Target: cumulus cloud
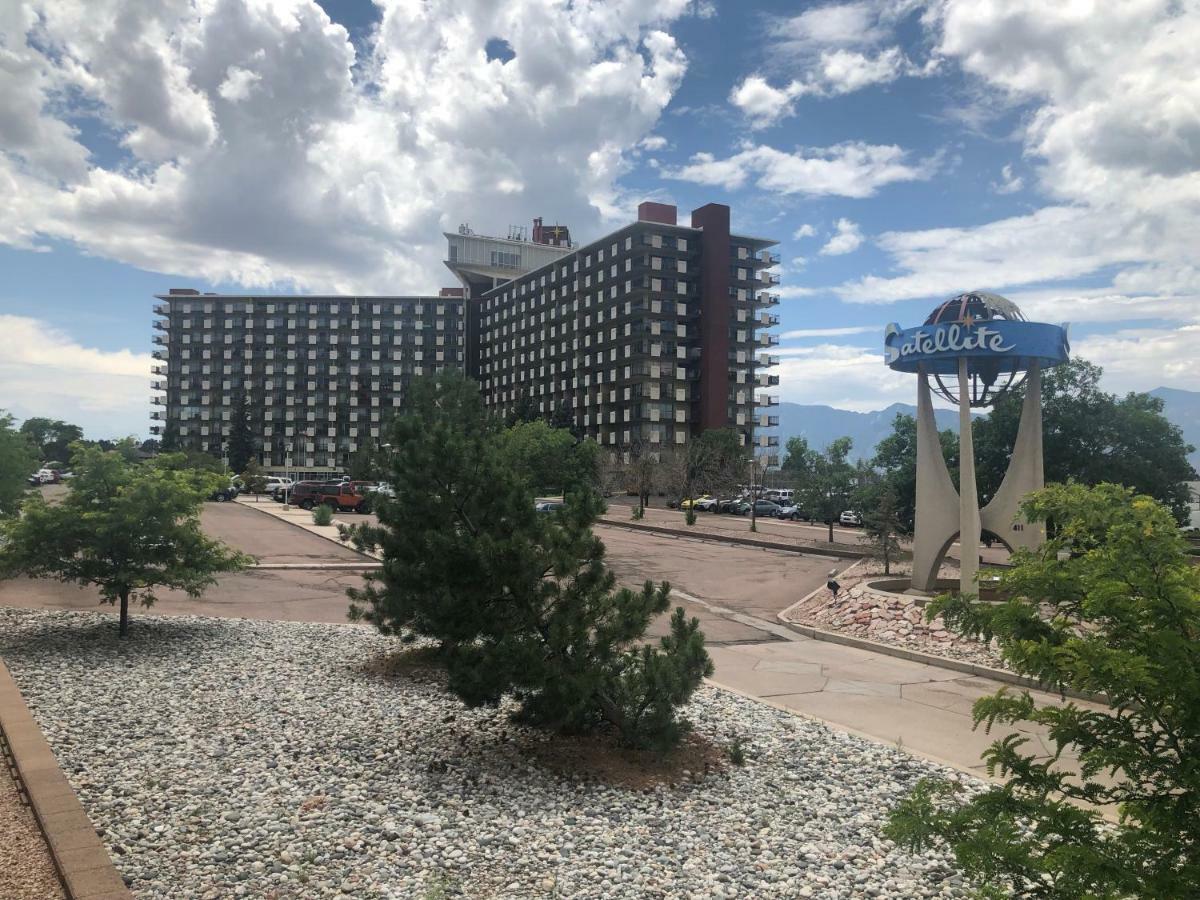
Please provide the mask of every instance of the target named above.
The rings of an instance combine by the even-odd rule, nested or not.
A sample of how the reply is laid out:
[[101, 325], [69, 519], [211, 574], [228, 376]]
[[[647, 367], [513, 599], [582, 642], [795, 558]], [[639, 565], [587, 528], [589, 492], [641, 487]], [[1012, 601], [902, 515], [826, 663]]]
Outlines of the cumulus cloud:
[[858, 346], [826, 343], [805, 347], [784, 347], [775, 349], [771, 352], [782, 357], [780, 365], [771, 371], [780, 376], [779, 392], [782, 400], [810, 404], [821, 404], [858, 411], [874, 411], [896, 402], [914, 403], [916, 385], [912, 376], [890, 370], [883, 364], [882, 343], [878, 350]]
[[814, 7], [792, 17], [776, 17], [770, 20], [768, 46], [776, 67], [785, 68], [791, 77], [775, 86], [761, 71], [747, 76], [732, 90], [728, 100], [745, 115], [751, 128], [766, 128], [795, 113], [795, 102], [804, 96], [829, 97], [843, 95], [877, 84], [886, 84], [905, 76], [925, 77], [938, 70], [939, 60], [934, 55], [920, 63], [909, 58], [896, 42], [895, 27], [917, 7], [913, 2], [868, 2], [835, 3]]
[[[35, 248], [44, 237], [74, 241], [87, 251], [151, 270], [192, 273], [208, 280], [320, 290], [428, 291], [445, 282], [440, 232], [464, 221], [504, 224], [542, 214], [570, 223], [581, 236], [626, 213], [635, 202], [618, 184], [640, 142], [648, 138], [686, 71], [687, 59], [667, 29], [681, 16], [702, 11], [689, 0], [562, 5], [552, 0], [379, 0], [381, 19], [370, 39], [356, 47], [343, 27], [332, 22], [315, 0], [166, 0], [27, 0], [0, 5], [0, 195], [4, 196], [0, 241]], [[118, 138], [124, 157], [98, 163], [74, 124], [84, 117]], [[500, 35], [517, 55], [507, 62], [487, 58], [486, 43]]]
[[0, 332], [6, 336], [6, 351], [0, 358], [0, 384], [4, 385], [4, 407], [18, 417], [47, 416], [80, 424], [88, 437], [109, 437], [143, 433], [148, 410], [151, 355], [124, 350], [112, 352], [87, 347], [42, 321], [29, 317], [0, 314]]
[[872, 333], [883, 334], [883, 326], [869, 325], [871, 326], [852, 326], [793, 330], [785, 332], [781, 335], [781, 340], [804, 339], [818, 337], [838, 337]]
[[664, 177], [736, 190], [751, 182], [760, 189], [776, 193], [863, 198], [872, 196], [882, 187], [892, 183], [925, 180], [931, 177], [937, 166], [936, 159], [910, 161], [908, 153], [898, 146], [849, 142], [826, 148], [802, 148], [790, 153], [764, 145], [749, 145], [734, 155], [720, 160], [710, 153], [696, 153], [685, 166], [661, 170]]
[[[1052, 202], [1029, 213], [974, 226], [885, 233], [878, 244], [891, 255], [894, 272], [885, 276], [869, 275], [840, 286], [838, 295], [853, 301], [882, 302], [943, 295], [980, 286], [1036, 293], [1044, 310], [1064, 309], [1091, 321], [1179, 314], [1200, 294], [1200, 281], [1192, 267], [1200, 217], [1200, 79], [1194, 77], [1200, 63], [1200, 16], [1193, 5], [1154, 0], [1112, 7], [1101, 17], [1081, 5], [1046, 5], [1030, 0], [994, 4], [983, 0], [944, 0], [933, 7], [927, 20], [940, 55], [965, 69], [982, 96], [1029, 107], [1020, 136], [1040, 189]], [[995, 190], [1011, 192], [1027, 186], [1011, 167], [1004, 167]], [[1112, 284], [1082, 288], [1077, 280], [1107, 274]]]
[[817, 232], [815, 227], [811, 224], [805, 223], [795, 230], [793, 234], [793, 239], [802, 239], [815, 236]]
[[858, 224], [846, 218], [839, 218], [835, 224], [835, 232], [826, 244], [819, 251], [821, 255], [831, 256], [848, 254], [858, 249], [865, 240]]
[[1007, 164], [1002, 167], [1000, 180], [991, 184], [992, 190], [999, 194], [1009, 194], [1019, 192], [1024, 186], [1024, 181], [1022, 177], [1015, 175], [1012, 164]]
[[1200, 389], [1200, 322], [1178, 328], [1164, 329], [1124, 329], [1112, 334], [1090, 336], [1074, 344], [1073, 352], [1103, 366], [1106, 389], [1121, 392], [1132, 390], [1145, 391], [1164, 385], [1194, 390]]

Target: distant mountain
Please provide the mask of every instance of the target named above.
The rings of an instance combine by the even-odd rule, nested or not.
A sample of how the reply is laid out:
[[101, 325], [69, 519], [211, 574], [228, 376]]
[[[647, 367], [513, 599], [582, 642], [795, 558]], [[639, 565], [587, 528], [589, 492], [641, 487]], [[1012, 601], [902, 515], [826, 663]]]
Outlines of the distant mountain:
[[[1187, 443], [1200, 447], [1200, 392], [1164, 387], [1159, 387], [1147, 393], [1164, 401], [1164, 413], [1170, 421], [1179, 426]], [[1200, 471], [1200, 449], [1188, 457], [1194, 468]]]
[[[838, 437], [849, 436], [853, 440], [852, 459], [868, 459], [873, 456], [876, 444], [891, 433], [891, 425], [897, 413], [916, 415], [916, 406], [898, 402], [878, 411], [861, 413], [822, 405], [811, 405], [783, 402], [778, 407], [781, 457], [788, 439], [795, 436], [804, 437], [813, 449], [822, 449]], [[1187, 442], [1200, 448], [1200, 392], [1161, 387], [1148, 392], [1164, 401], [1164, 413], [1169, 420], [1180, 427]], [[934, 409], [939, 429], [958, 431], [958, 414], [953, 410]], [[1200, 472], [1200, 449], [1188, 458]]]
[[[820, 450], [839, 437], [848, 435], [853, 441], [851, 460], [872, 458], [877, 443], [891, 433], [893, 421], [897, 413], [916, 416], [916, 405], [895, 403], [880, 411], [862, 413], [820, 405], [810, 405], [782, 402], [778, 407], [781, 454], [789, 438], [797, 436], [805, 438], [813, 449]], [[935, 416], [939, 429], [958, 430], [958, 415], [956, 411], [935, 409]]]

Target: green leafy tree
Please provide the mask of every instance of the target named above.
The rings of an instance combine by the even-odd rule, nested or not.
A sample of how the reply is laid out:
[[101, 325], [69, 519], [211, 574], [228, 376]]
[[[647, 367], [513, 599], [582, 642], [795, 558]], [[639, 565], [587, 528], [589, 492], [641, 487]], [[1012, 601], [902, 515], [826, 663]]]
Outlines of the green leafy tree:
[[603, 504], [593, 490], [572, 491], [564, 510], [549, 516], [535, 511], [529, 472], [517, 464], [496, 420], [486, 413], [476, 385], [460, 373], [445, 372], [413, 383], [408, 411], [394, 422], [391, 484], [405, 501], [380, 504], [378, 526], [355, 526], [345, 531], [356, 546], [382, 549], [384, 568], [369, 574], [365, 588], [350, 590], [352, 619], [369, 621], [385, 634], [435, 639], [447, 668], [451, 690], [469, 705], [494, 705], [510, 694], [520, 699], [520, 720], [556, 731], [581, 732], [609, 722], [629, 745], [666, 748], [687, 728], [676, 712], [712, 668], [696, 621], [676, 611], [669, 636], [656, 647], [638, 647], [650, 621], [669, 608], [669, 586], [646, 584], [641, 591], [618, 589], [604, 562], [604, 545], [590, 530]]
[[239, 397], [233, 413], [227, 445], [227, 458], [230, 471], [241, 472], [255, 455], [255, 439], [248, 399], [243, 391]]
[[[893, 421], [891, 433], [877, 444], [875, 454], [871, 462], [871, 467], [882, 473], [883, 481], [896, 493], [896, 514], [908, 532], [912, 530], [915, 517], [917, 447], [917, 423], [913, 416], [898, 412]], [[941, 450], [952, 478], [956, 483], [958, 475], [958, 437], [953, 431], [947, 429], [939, 432]], [[869, 498], [862, 504], [867, 509], [875, 499]]]
[[161, 453], [152, 461], [154, 466], [169, 471], [193, 471], [219, 475], [227, 473], [227, 468], [222, 461], [205, 452], [191, 449], [185, 451], [165, 452]]
[[510, 427], [523, 423], [531, 423], [540, 419], [534, 398], [525, 391], [521, 391], [514, 406], [505, 417], [504, 425]]
[[0, 412], [0, 519], [17, 514], [28, 487], [27, 478], [37, 469], [37, 455], [30, 439], [13, 427], [13, 416]]
[[[1131, 393], [1121, 398], [1099, 389], [1102, 368], [1077, 357], [1042, 374], [1044, 465], [1046, 482], [1076, 481], [1091, 485], [1107, 482], [1124, 484], [1169, 506], [1179, 523], [1187, 522], [1189, 498], [1187, 482], [1197, 477], [1187, 457], [1195, 449], [1185, 441], [1179, 428], [1164, 417], [1162, 400], [1143, 393]], [[1025, 391], [1023, 387], [1003, 396], [986, 416], [974, 421], [974, 436], [979, 488], [983, 502], [995, 495], [1010, 459], [1018, 428]]]
[[82, 429], [75, 425], [61, 421], [40, 417], [34, 417], [24, 421], [19, 430], [32, 442], [43, 461], [67, 461], [70, 457], [70, 444], [82, 440]]
[[641, 518], [653, 495], [665, 478], [665, 469], [659, 447], [648, 442], [638, 439], [625, 446], [622, 452], [624, 460], [626, 489], [638, 497], [637, 517]]
[[[1017, 550], [1013, 568], [1001, 574], [1000, 591], [1011, 599], [999, 604], [980, 603], [970, 597], [940, 597], [928, 610], [960, 634], [997, 640], [1004, 659], [1013, 670], [1049, 687], [1107, 696], [1108, 706], [1037, 705], [1028, 692], [1001, 691], [974, 704], [975, 725], [1034, 725], [1047, 730], [1051, 757], [1021, 734], [1009, 734], [993, 743], [984, 755], [990, 773], [998, 773], [1008, 781], [965, 800], [943, 781], [924, 781], [894, 812], [887, 832], [894, 840], [914, 848], [949, 846], [963, 870], [997, 895], [1045, 898], [1195, 897], [1200, 876], [1200, 570], [1189, 564], [1173, 515], [1164, 505], [1117, 485], [1086, 486], [1075, 483], [1048, 487], [1027, 497], [1023, 513], [1051, 525], [1052, 536], [1039, 551]], [[1103, 821], [1097, 806], [1109, 806], [1119, 815], [1116, 824]]]
[[162, 453], [180, 451], [180, 438], [177, 421], [172, 420], [168, 420], [163, 428], [161, 436], [161, 443], [159, 449]]
[[879, 489], [871, 492], [872, 502], [863, 513], [864, 532], [860, 539], [868, 548], [872, 557], [882, 562], [884, 566], [884, 575], [890, 575], [891, 563], [899, 558], [900, 550], [900, 540], [907, 532], [899, 511], [899, 503], [895, 489], [888, 482], [883, 482]]
[[35, 494], [25, 503], [22, 517], [0, 524], [0, 574], [9, 577], [20, 574], [98, 586], [102, 602], [120, 605], [120, 636], [128, 635], [129, 602], [140, 602], [145, 608], [155, 603], [155, 590], [162, 587], [181, 590], [194, 597], [213, 584], [218, 574], [242, 569], [250, 559], [203, 535], [199, 521], [200, 505], [219, 482], [213, 476], [194, 471], [172, 471], [161, 467], [132, 465], [115, 453], [87, 447], [76, 456], [77, 473], [63, 502], [51, 506]]
[[567, 493], [580, 488], [594, 489], [599, 483], [600, 446], [592, 440], [577, 441], [569, 430], [556, 428], [541, 420], [518, 423], [500, 432], [499, 439], [507, 460], [533, 488], [537, 494]]
[[258, 462], [252, 458], [247, 464], [241, 476], [241, 480], [245, 491], [255, 496], [256, 500], [266, 489], [267, 483], [267, 478]]
[[847, 509], [856, 484], [856, 467], [847, 460], [853, 444], [850, 437], [841, 437], [832, 442], [823, 452], [808, 452], [808, 474], [799, 490], [803, 507], [811, 511], [828, 526], [828, 540], [834, 542], [833, 528], [841, 512]]

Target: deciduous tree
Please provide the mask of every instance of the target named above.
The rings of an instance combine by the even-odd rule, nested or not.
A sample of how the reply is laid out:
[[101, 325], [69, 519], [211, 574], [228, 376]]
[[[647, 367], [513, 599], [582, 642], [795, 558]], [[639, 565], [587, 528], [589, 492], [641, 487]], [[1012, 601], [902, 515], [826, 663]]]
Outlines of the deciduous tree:
[[201, 472], [129, 464], [117, 453], [87, 447], [76, 456], [76, 475], [63, 502], [50, 506], [37, 494], [26, 500], [22, 516], [0, 524], [0, 573], [6, 577], [22, 574], [99, 587], [102, 602], [120, 605], [120, 636], [128, 634], [129, 606], [132, 601], [148, 607], [156, 601], [155, 590], [165, 586], [197, 597], [220, 573], [237, 571], [251, 560], [203, 534], [198, 515], [205, 497], [220, 484], [218, 478]]
[[29, 438], [15, 429], [12, 416], [0, 411], [0, 519], [16, 514], [28, 488], [28, 477], [37, 469], [37, 455]]
[[900, 539], [907, 531], [900, 517], [898, 500], [895, 489], [884, 481], [878, 490], [871, 492], [872, 504], [863, 512], [864, 532], [860, 539], [869, 549], [871, 556], [884, 563], [884, 574], [889, 575], [892, 562], [898, 559], [900, 551]]
[[63, 421], [40, 417], [33, 417], [24, 421], [20, 428], [21, 433], [27, 436], [32, 442], [43, 461], [56, 461], [63, 464], [70, 459], [71, 452], [70, 445], [74, 442], [82, 439], [82, 429], [75, 425]]
[[[965, 871], [998, 896], [1050, 898], [1195, 897], [1200, 874], [1200, 572], [1189, 563], [1173, 515], [1163, 504], [1117, 485], [1051, 485], [1029, 497], [1022, 508], [1028, 519], [1052, 523], [1052, 536], [1040, 551], [1018, 550], [999, 582], [1004, 604], [979, 603], [970, 597], [941, 597], [927, 610], [960, 634], [996, 640], [1007, 665], [1053, 690], [1064, 689], [1107, 696], [1109, 705], [1039, 705], [1029, 693], [1003, 690], [974, 704], [975, 724], [1045, 730], [1051, 755], [1024, 734], [1011, 732], [993, 743], [984, 756], [989, 771], [1007, 780], [966, 800], [944, 781], [925, 781], [895, 810], [888, 831], [892, 838], [911, 847], [947, 846]], [[1120, 818], [1113, 824], [1101, 819], [1100, 806], [1110, 807]]]
[[807, 464], [809, 471], [801, 489], [802, 505], [827, 524], [829, 542], [834, 540], [833, 527], [841, 512], [847, 509], [856, 481], [856, 468], [847, 460], [853, 444], [850, 437], [840, 437], [819, 453], [809, 451]]

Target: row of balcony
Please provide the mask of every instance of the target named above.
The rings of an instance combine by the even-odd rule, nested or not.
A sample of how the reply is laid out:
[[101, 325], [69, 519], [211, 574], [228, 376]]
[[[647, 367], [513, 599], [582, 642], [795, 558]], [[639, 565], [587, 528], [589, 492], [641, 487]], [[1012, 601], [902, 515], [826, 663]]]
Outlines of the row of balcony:
[[756, 405], [760, 407], [767, 407], [779, 405], [780, 399], [778, 395], [759, 394], [755, 398]]

